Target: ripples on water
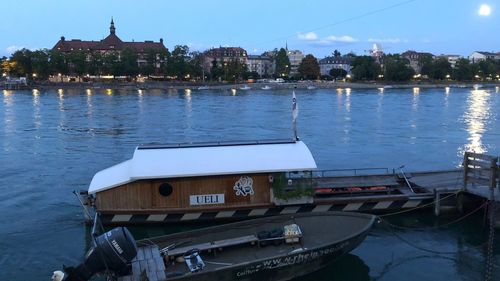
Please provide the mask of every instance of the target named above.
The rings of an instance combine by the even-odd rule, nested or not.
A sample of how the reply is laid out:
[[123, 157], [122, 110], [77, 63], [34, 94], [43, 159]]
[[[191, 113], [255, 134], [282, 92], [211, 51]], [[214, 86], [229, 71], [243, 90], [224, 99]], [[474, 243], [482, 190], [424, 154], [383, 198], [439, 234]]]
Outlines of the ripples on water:
[[[108, 90], [60, 90], [46, 91], [3, 91], [0, 97], [0, 197], [0, 280], [40, 280], [49, 278], [53, 270], [79, 261], [87, 244], [88, 230], [82, 224], [81, 210], [70, 191], [86, 189], [95, 172], [131, 157], [135, 146], [140, 143], [291, 138], [291, 93], [287, 91], [247, 91], [243, 92], [217, 91], [140, 90], [136, 91]], [[365, 167], [397, 167], [404, 163], [408, 170], [448, 169], [459, 166], [464, 150], [500, 155], [500, 94], [497, 88], [476, 90], [448, 88], [444, 89], [428, 89], [329, 90], [297, 91], [300, 112], [298, 121], [299, 135], [309, 146], [320, 168], [325, 169]], [[424, 247], [446, 251], [461, 249], [460, 254], [452, 256], [437, 256], [416, 250], [400, 241], [386, 229], [378, 227], [362, 246], [337, 264], [309, 277], [309, 280], [401, 280], [402, 275], [407, 280], [482, 280], [483, 254], [479, 244], [485, 241], [479, 217], [455, 229], [429, 232], [403, 231], [398, 234]], [[408, 215], [398, 219], [405, 224], [423, 223], [434, 224], [435, 219], [427, 215]]]

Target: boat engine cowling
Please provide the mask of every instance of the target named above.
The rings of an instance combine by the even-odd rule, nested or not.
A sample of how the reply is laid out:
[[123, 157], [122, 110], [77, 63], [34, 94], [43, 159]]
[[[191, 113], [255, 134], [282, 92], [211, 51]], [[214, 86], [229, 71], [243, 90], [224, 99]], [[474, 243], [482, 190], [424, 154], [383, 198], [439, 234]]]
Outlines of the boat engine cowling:
[[84, 262], [76, 267], [64, 267], [64, 281], [86, 281], [96, 274], [107, 269], [112, 271], [118, 276], [122, 276], [128, 274], [130, 270], [129, 262], [137, 255], [137, 248], [135, 240], [127, 228], [123, 227], [117, 227], [95, 238], [93, 247], [86, 253]]

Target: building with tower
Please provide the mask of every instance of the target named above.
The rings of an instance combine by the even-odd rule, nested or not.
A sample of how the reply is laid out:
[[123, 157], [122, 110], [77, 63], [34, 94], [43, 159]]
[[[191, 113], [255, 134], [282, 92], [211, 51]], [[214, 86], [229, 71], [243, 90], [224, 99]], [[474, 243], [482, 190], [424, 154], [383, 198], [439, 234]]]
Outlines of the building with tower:
[[118, 60], [120, 59], [121, 52], [126, 49], [130, 49], [137, 54], [137, 62], [139, 67], [143, 67], [152, 64], [154, 69], [159, 69], [163, 61], [163, 56], [168, 50], [163, 43], [163, 39], [160, 38], [159, 42], [150, 41], [138, 42], [133, 41], [131, 42], [122, 41], [116, 34], [116, 30], [113, 19], [111, 19], [109, 35], [100, 41], [85, 41], [78, 39], [67, 40], [63, 35], [51, 50], [56, 51], [66, 55], [77, 52], [84, 52], [87, 57], [87, 61], [91, 60], [93, 54], [98, 53], [103, 56], [112, 54], [117, 56]]

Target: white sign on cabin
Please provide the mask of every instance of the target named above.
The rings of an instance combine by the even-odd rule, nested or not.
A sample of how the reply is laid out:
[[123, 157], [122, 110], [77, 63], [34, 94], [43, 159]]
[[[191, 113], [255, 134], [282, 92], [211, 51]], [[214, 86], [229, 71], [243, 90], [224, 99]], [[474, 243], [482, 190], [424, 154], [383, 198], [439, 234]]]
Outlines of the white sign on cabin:
[[190, 195], [190, 204], [191, 206], [202, 205], [223, 204], [224, 204], [224, 194], [205, 194], [201, 195]]

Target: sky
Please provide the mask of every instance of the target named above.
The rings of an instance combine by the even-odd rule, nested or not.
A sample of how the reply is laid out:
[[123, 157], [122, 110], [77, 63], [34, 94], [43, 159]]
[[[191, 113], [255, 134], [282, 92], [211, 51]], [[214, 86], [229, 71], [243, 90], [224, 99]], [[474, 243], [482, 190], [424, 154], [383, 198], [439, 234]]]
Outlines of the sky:
[[[191, 50], [201, 51], [212, 47], [227, 46], [241, 46], [251, 54], [257, 54], [287, 45], [289, 49], [296, 49], [321, 58], [330, 54], [336, 49], [343, 54], [352, 52], [363, 56], [377, 42], [386, 53], [399, 53], [409, 50], [431, 52], [435, 54], [456, 54], [466, 56], [475, 51], [500, 51], [500, 0], [350, 0], [346, 1], [324, 0], [255, 0], [251, 1], [227, 0], [147, 0], [140, 1], [116, 0], [58, 1], [54, 0], [3, 0], [0, 4], [1, 13], [0, 20], [0, 56], [7, 56], [17, 49], [24, 48], [33, 49], [52, 48], [63, 35], [66, 39], [101, 40], [109, 34], [109, 24], [113, 16], [117, 35], [124, 41], [164, 40], [166, 47], [172, 50], [175, 45], [188, 45]], [[487, 4], [491, 9], [490, 16], [480, 16], [479, 11], [481, 4]]]

